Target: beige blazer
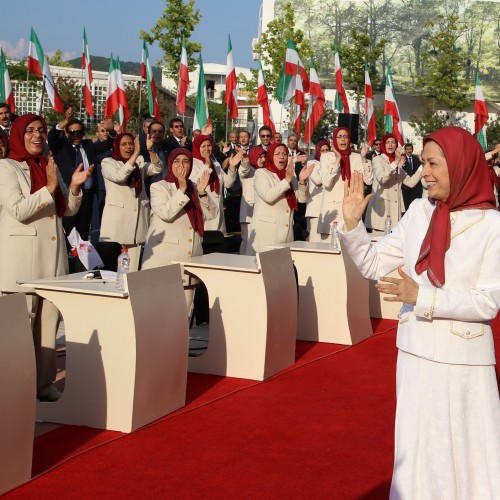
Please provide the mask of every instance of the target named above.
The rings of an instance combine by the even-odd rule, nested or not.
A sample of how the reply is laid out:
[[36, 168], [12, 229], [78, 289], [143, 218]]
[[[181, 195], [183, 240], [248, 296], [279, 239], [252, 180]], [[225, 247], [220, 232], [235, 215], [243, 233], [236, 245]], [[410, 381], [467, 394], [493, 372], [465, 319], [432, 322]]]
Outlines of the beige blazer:
[[381, 231], [385, 230], [385, 221], [389, 213], [392, 221], [393, 230], [406, 210], [403, 199], [401, 186], [404, 184], [409, 187], [414, 187], [421, 179], [421, 174], [422, 170], [420, 167], [411, 177], [400, 167], [395, 170], [396, 165], [395, 161], [391, 164], [388, 157], [384, 154], [373, 158], [372, 165], [374, 177], [373, 184], [373, 191], [374, 195], [370, 200], [366, 211], [365, 222], [366, 227]]
[[154, 163], [145, 162], [141, 155], [137, 159], [143, 181], [143, 189], [138, 199], [135, 195], [135, 189], [126, 183], [134, 168], [133, 165], [110, 158], [103, 159], [101, 165], [106, 191], [106, 196], [100, 231], [100, 241], [115, 242], [124, 245], [136, 245], [144, 242], [149, 224], [150, 212], [150, 205], [144, 187], [144, 177], [161, 173], [163, 166], [162, 162]]
[[319, 217], [320, 214], [323, 196], [323, 186], [321, 173], [320, 162], [317, 160], [310, 160], [306, 165], [314, 165], [314, 169], [309, 177], [310, 196], [307, 198], [305, 217], [315, 218]]
[[[318, 224], [318, 232], [322, 234], [330, 234], [332, 224], [335, 220], [339, 223], [343, 220], [342, 205], [344, 194], [344, 186], [345, 182], [342, 180], [340, 164], [337, 160], [335, 154], [330, 151], [321, 155], [320, 160], [320, 165], [321, 177], [324, 191], [321, 206]], [[353, 152], [350, 156], [350, 164], [352, 172], [362, 172], [365, 184], [371, 185], [373, 181], [373, 177], [370, 160], [363, 160], [360, 154]]]
[[[205, 224], [205, 230], [215, 230], [224, 233], [226, 232], [224, 213], [224, 197], [223, 199], [224, 188], [231, 188], [236, 180], [236, 171], [227, 170], [227, 173], [223, 170], [219, 163], [215, 161], [214, 166], [216, 172], [219, 178], [220, 188], [220, 192], [218, 195], [215, 191], [211, 191], [210, 187], [207, 187], [207, 194], [218, 207], [218, 215], [213, 219], [207, 220]], [[193, 159], [193, 166], [191, 174], [189, 178], [194, 183], [196, 183], [204, 170], [208, 170], [203, 161], [197, 159]]]
[[256, 170], [248, 160], [245, 162], [241, 162], [238, 172], [242, 188], [242, 193], [240, 205], [240, 211], [239, 222], [250, 224], [253, 215], [254, 203], [254, 178]]
[[[56, 214], [55, 201], [45, 186], [34, 193], [30, 193], [31, 186], [29, 166], [26, 162], [19, 163], [13, 160], [5, 159], [0, 161], [0, 292], [29, 292], [27, 288], [18, 286], [15, 280], [29, 280], [47, 278], [68, 274], [68, 256], [61, 219]], [[58, 171], [59, 182], [67, 204], [65, 215], [71, 216], [77, 212], [81, 203], [81, 195], [76, 197], [69, 192]]]
[[268, 250], [271, 245], [293, 241], [293, 215], [294, 211], [290, 208], [286, 199], [285, 193], [292, 185], [298, 202], [305, 203], [309, 195], [308, 184], [300, 185], [296, 177], [293, 177], [290, 184], [285, 179], [280, 180], [277, 175], [262, 167], [255, 172], [254, 181], [254, 188], [255, 200], [253, 217], [250, 224], [247, 251], [247, 255], [254, 255], [258, 252]]
[[[202, 255], [202, 239], [197, 231], [195, 231], [186, 212], [185, 207], [190, 200], [188, 196], [177, 189], [175, 184], [162, 180], [151, 185], [151, 209], [152, 213], [150, 226], [146, 238], [142, 263], [142, 269], [148, 269], [166, 265], [176, 260], [189, 261], [191, 257]], [[206, 196], [207, 203], [200, 203], [205, 221], [216, 218], [219, 210], [212, 199]]]

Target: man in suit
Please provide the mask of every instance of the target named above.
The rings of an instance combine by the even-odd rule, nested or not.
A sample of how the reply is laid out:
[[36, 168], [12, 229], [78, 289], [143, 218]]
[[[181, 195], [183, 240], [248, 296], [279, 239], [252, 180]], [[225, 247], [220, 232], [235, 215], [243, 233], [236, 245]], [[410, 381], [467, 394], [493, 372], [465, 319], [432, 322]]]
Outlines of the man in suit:
[[[289, 156], [294, 158], [295, 162], [294, 166], [296, 179], [298, 179], [300, 172], [304, 166], [307, 159], [307, 154], [298, 148], [299, 136], [293, 132], [288, 135], [287, 144]], [[306, 202], [298, 202], [298, 208], [294, 213], [294, 236], [295, 240], [300, 240], [302, 241], [307, 239], [307, 222], [305, 216], [306, 206]]]
[[[418, 156], [413, 154], [413, 146], [410, 142], [405, 145], [405, 162], [403, 169], [411, 176], [416, 172], [421, 165], [421, 162]], [[402, 185], [402, 190], [403, 200], [407, 211], [411, 202], [418, 198], [422, 198], [423, 188], [422, 183], [419, 183], [412, 188]]]
[[263, 149], [267, 151], [271, 143], [272, 134], [272, 130], [270, 126], [264, 125], [259, 129], [259, 133], [260, 145]]
[[13, 119], [10, 107], [7, 103], [0, 102], [0, 127], [9, 138], [10, 128], [12, 124]]
[[186, 148], [191, 152], [192, 142], [185, 134], [185, 130], [183, 121], [179, 118], [172, 118], [169, 123], [169, 135], [165, 141], [167, 158], [168, 160], [168, 155], [173, 149], [180, 148]]
[[[97, 156], [104, 153], [112, 148], [114, 137], [113, 121], [109, 120], [104, 121], [104, 126], [108, 131], [108, 140], [99, 143], [95, 143], [88, 139], [84, 139], [86, 128], [82, 121], [72, 117], [72, 109], [68, 108], [65, 113], [65, 118], [54, 127], [48, 134], [48, 144], [64, 182], [68, 187], [71, 182], [71, 178], [78, 165], [83, 164], [84, 171], [96, 164]], [[69, 217], [63, 217], [63, 224], [65, 232], [68, 236], [74, 226], [85, 241], [89, 239], [92, 214], [93, 198], [98, 186], [96, 169], [82, 187], [82, 202], [79, 210], [76, 215]]]
[[373, 149], [366, 154], [366, 158], [370, 160], [371, 160], [375, 157], [380, 155], [381, 153], [380, 145], [381, 141], [380, 138], [376, 138], [374, 142], [373, 143]]

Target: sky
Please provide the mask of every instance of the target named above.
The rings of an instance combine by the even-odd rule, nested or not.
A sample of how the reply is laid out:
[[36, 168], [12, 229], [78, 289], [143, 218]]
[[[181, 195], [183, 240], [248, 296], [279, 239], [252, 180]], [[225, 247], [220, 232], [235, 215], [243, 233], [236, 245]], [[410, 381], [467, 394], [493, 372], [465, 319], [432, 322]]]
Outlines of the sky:
[[[119, 56], [121, 61], [141, 62], [142, 43], [139, 39], [139, 30], [149, 31], [156, 23], [166, 5], [166, 0], [126, 0], [118, 1], [88, 0], [81, 2], [54, 0], [43, 2], [39, 0], [10, 1], [0, 32], [0, 45], [10, 58], [17, 59], [27, 57], [30, 32], [33, 27], [46, 54], [52, 55], [59, 48], [65, 60], [81, 56], [83, 32], [85, 26], [90, 54], [107, 57], [112, 53]], [[231, 37], [234, 65], [242, 67], [258, 67], [252, 59], [251, 41], [258, 33], [259, 10], [262, 0], [195, 0], [195, 6], [200, 10], [202, 17], [190, 40], [203, 43], [202, 56], [205, 63], [226, 63], [228, 33]], [[163, 57], [160, 48], [156, 44], [149, 48], [150, 58], [154, 64]]]

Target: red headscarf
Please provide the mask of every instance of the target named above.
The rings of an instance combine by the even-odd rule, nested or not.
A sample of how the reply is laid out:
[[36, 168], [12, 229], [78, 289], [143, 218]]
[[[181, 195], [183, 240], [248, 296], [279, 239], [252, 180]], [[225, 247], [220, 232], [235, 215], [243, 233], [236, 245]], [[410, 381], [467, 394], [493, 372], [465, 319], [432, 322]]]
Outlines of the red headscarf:
[[[207, 135], [199, 135], [194, 138], [192, 145], [192, 153], [193, 157], [205, 163], [205, 158], [202, 157], [200, 150], [201, 144], [205, 141], [209, 141], [212, 146], [212, 152], [214, 147], [214, 142], [212, 137]], [[219, 178], [215, 169], [212, 160], [210, 163], [210, 170], [209, 185], [212, 192], [215, 191], [218, 195], [220, 192], [220, 185]]]
[[320, 161], [321, 153], [321, 148], [325, 145], [327, 145], [330, 151], [330, 148], [331, 150], [329, 142], [325, 140], [319, 140], [315, 147], [315, 159], [316, 161]]
[[[134, 162], [134, 169], [129, 177], [128, 182], [131, 187], [133, 186], [135, 190], [135, 195], [138, 199], [142, 191], [142, 179], [139, 166]], [[131, 137], [134, 142], [135, 140], [134, 136], [128, 132], [123, 132], [125, 133], [118, 134], [114, 140], [113, 145], [112, 154], [112, 158], [127, 164], [128, 160], [122, 157], [120, 150], [120, 144], [123, 137], [127, 136]]]
[[391, 133], [387, 133], [381, 138], [380, 145], [381, 152], [386, 155], [389, 159], [391, 163], [395, 161], [395, 155], [393, 154], [389, 154], [386, 149], [386, 142], [389, 138], [393, 138], [396, 142], [396, 148], [398, 145], [398, 140], [395, 135]]
[[[350, 156], [352, 151], [351, 148], [350, 135], [350, 131], [345, 127], [337, 127], [333, 132], [333, 147], [336, 151], [340, 153], [341, 157], [341, 161], [340, 161], [342, 180], [344, 181], [347, 179], [349, 183], [351, 177]], [[337, 139], [337, 134], [341, 131], [345, 131], [349, 138], [347, 147], [345, 150], [341, 150], [338, 146]]]
[[254, 146], [249, 150], [248, 154], [248, 158], [251, 166], [255, 168], [259, 168], [258, 164], [258, 160], [262, 155], [266, 155], [266, 150], [260, 146]]
[[[283, 148], [287, 154], [288, 158], [288, 148], [285, 144], [281, 143], [272, 143], [269, 147], [266, 153], [266, 159], [265, 168], [270, 171], [276, 174], [280, 180], [285, 179], [286, 175], [286, 169], [280, 170], [275, 166], [274, 161], [274, 154], [277, 148]], [[291, 209], [296, 210], [298, 209], [297, 200], [294, 191], [291, 186], [285, 193], [288, 204]]]
[[173, 172], [173, 164], [175, 159], [180, 155], [185, 155], [189, 158], [190, 164], [186, 177], [187, 181], [187, 187], [185, 193], [191, 200], [184, 207], [191, 223], [192, 227], [202, 236], [204, 235], [204, 227], [203, 216], [198, 196], [195, 192], [192, 182], [189, 179], [193, 164], [193, 157], [190, 151], [184, 148], [176, 148], [169, 153], [168, 160], [168, 171], [164, 179], [167, 182], [175, 184], [178, 189], [179, 183]]
[[423, 241], [415, 268], [418, 275], [427, 269], [427, 275], [432, 284], [437, 287], [442, 287], [445, 283], [445, 271], [444, 266], [445, 254], [450, 245], [451, 233], [450, 212], [468, 209], [496, 209], [495, 200], [488, 173], [488, 169], [483, 151], [479, 143], [470, 133], [459, 127], [446, 127], [424, 138], [424, 145], [430, 141], [436, 142], [442, 149], [447, 162], [450, 184], [450, 192], [447, 201], [436, 201], [436, 207], [432, 215], [429, 227]]
[[[30, 170], [30, 185], [31, 183], [30, 193], [34, 193], [47, 185], [47, 177], [46, 170], [48, 162], [46, 158], [42, 154], [38, 155], [32, 155], [26, 150], [24, 140], [25, 131], [29, 124], [39, 119], [46, 130], [48, 126], [42, 117], [35, 114], [26, 114], [16, 118], [11, 128], [9, 137], [10, 145], [10, 151], [7, 157], [19, 162], [26, 162]], [[58, 185], [54, 193], [54, 198], [58, 217], [62, 217], [66, 210], [66, 203], [60, 186]]]

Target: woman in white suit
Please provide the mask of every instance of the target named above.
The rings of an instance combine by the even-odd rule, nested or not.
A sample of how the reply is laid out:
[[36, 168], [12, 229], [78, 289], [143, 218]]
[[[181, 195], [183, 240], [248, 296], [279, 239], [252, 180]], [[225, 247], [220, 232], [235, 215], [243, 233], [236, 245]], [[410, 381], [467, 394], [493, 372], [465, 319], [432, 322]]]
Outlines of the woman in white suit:
[[[142, 263], [142, 269], [148, 269], [166, 265], [175, 260], [189, 260], [193, 257], [203, 255], [202, 240], [204, 232], [204, 221], [214, 219], [218, 213], [218, 208], [206, 192], [209, 179], [209, 172], [205, 170], [198, 180], [195, 188], [189, 178], [192, 168], [193, 160], [191, 152], [183, 148], [176, 148], [169, 155], [167, 176], [161, 180], [151, 185], [151, 208], [152, 212], [151, 223], [147, 234]], [[189, 275], [183, 273], [183, 280], [188, 310], [190, 309], [193, 297], [193, 290]]]
[[322, 175], [320, 161], [321, 155], [330, 151], [331, 150], [329, 142], [325, 140], [319, 140], [315, 147], [315, 158], [307, 163], [308, 165], [312, 165], [313, 169], [309, 178], [310, 191], [310, 195], [307, 200], [305, 215], [307, 223], [308, 241], [313, 242], [317, 242], [321, 241], [321, 236], [318, 232], [318, 224], [323, 197], [324, 187], [323, 189]]
[[[253, 146], [248, 152], [248, 157], [242, 156], [240, 165], [238, 172], [242, 187], [242, 193], [240, 207], [240, 216], [241, 236], [242, 240], [239, 253], [246, 256], [248, 242], [249, 226], [252, 218], [254, 205], [254, 178], [256, 170], [263, 167], [265, 163], [266, 151], [260, 146]], [[234, 155], [233, 158], [239, 155]]]
[[397, 138], [392, 134], [387, 134], [382, 137], [380, 146], [382, 154], [372, 158], [372, 166], [374, 178], [373, 183], [373, 191], [374, 195], [371, 199], [366, 211], [365, 222], [367, 228], [371, 228], [375, 232], [384, 232], [387, 215], [391, 215], [392, 228], [394, 229], [407, 208], [404, 204], [402, 193], [402, 184], [413, 188], [422, 178], [421, 167], [410, 177], [402, 167], [406, 157], [398, 146]]
[[208, 195], [217, 206], [219, 210], [216, 218], [206, 221], [205, 226], [205, 230], [210, 230], [226, 232], [226, 228], [224, 215], [223, 192], [224, 188], [231, 188], [236, 180], [236, 166], [231, 163], [226, 173], [212, 154], [214, 145], [212, 136], [206, 135], [200, 135], [194, 138], [192, 146], [193, 162], [193, 169], [190, 176], [190, 180], [196, 183], [204, 171], [208, 171], [210, 175], [209, 180]]
[[344, 194], [344, 183], [350, 181], [352, 172], [362, 172], [364, 176], [364, 182], [368, 185], [372, 184], [371, 162], [366, 157], [367, 147], [362, 148], [362, 154], [351, 151], [350, 132], [346, 127], [339, 127], [334, 130], [332, 140], [332, 151], [321, 155], [320, 160], [320, 168], [323, 187], [323, 194], [317, 229], [322, 241], [329, 240], [331, 236], [331, 228], [334, 221], [342, 222], [342, 202]]
[[[424, 138], [423, 175], [427, 183], [430, 198], [415, 200], [393, 232], [373, 244], [360, 220], [370, 197], [364, 198], [361, 178], [354, 177], [344, 199], [344, 227], [339, 229], [345, 247], [364, 276], [369, 279], [381, 279], [377, 290], [390, 296], [384, 300], [402, 302], [397, 337], [398, 355], [396, 385], [397, 393], [395, 458], [391, 494], [392, 499], [447, 499], [498, 498], [500, 490], [500, 403], [495, 370], [495, 355], [490, 321], [497, 316], [500, 305], [500, 215], [497, 211], [482, 147], [470, 133], [458, 127], [446, 127]], [[402, 279], [382, 278], [397, 268]]]
[[293, 228], [293, 215], [297, 207], [297, 201], [305, 203], [309, 194], [307, 181], [313, 168], [312, 166], [306, 166], [300, 171], [298, 179], [295, 175], [295, 162], [293, 157], [289, 157], [287, 145], [274, 143], [267, 149], [265, 167], [257, 170], [254, 179], [255, 202], [253, 215], [249, 230], [249, 236], [247, 248], [247, 255], [254, 255], [258, 252], [268, 250], [271, 245], [293, 241], [294, 237]]
[[8, 158], [0, 161], [0, 295], [18, 292], [27, 293], [28, 309], [37, 316], [32, 323], [37, 369], [37, 398], [46, 401], [55, 401], [61, 395], [52, 383], [56, 376], [56, 366], [55, 345], [60, 316], [58, 309], [48, 301], [36, 296], [34, 291], [17, 285], [16, 280], [29, 280], [55, 277], [68, 274], [68, 257], [62, 223], [62, 215], [74, 215], [80, 207], [82, 196], [80, 186], [91, 176], [92, 167], [82, 172], [82, 164], [75, 170], [68, 190], [61, 177], [52, 157], [47, 160], [43, 155], [47, 134], [47, 125], [42, 117], [32, 114], [25, 114], [15, 120], [10, 132], [10, 150]]
[[153, 144], [148, 134], [146, 143], [152, 162], [145, 162], [140, 153], [140, 146], [138, 137], [134, 139], [133, 135], [129, 133], [123, 133], [118, 135], [114, 141], [112, 157], [103, 159], [101, 165], [106, 191], [106, 196], [101, 225], [100, 236], [100, 241], [111, 242], [116, 242], [127, 248], [131, 260], [130, 271], [137, 271], [139, 266], [141, 247], [145, 240], [150, 218], [150, 206], [144, 186], [144, 177], [161, 173], [163, 164], [152, 148]]

